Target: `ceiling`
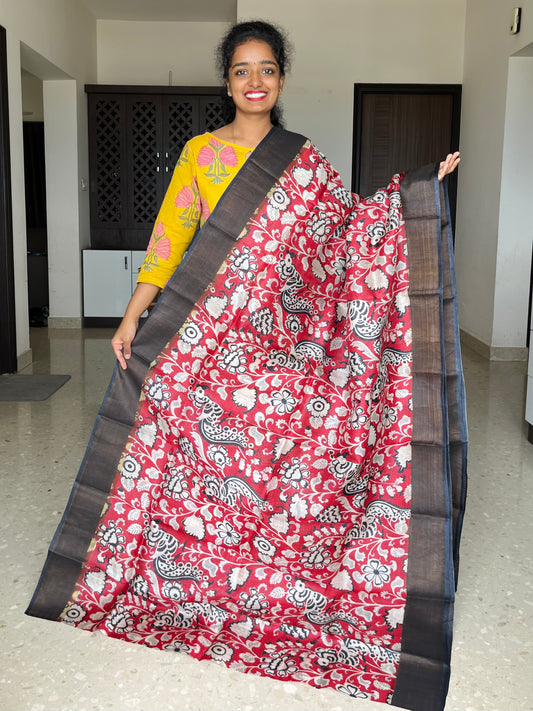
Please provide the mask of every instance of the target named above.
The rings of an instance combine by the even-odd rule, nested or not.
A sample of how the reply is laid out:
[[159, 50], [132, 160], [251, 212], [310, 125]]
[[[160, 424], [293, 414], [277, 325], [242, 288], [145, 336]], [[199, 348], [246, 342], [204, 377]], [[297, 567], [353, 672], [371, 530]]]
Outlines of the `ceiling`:
[[237, 0], [81, 0], [86, 7], [97, 19], [116, 20], [157, 21], [195, 21], [236, 22]]

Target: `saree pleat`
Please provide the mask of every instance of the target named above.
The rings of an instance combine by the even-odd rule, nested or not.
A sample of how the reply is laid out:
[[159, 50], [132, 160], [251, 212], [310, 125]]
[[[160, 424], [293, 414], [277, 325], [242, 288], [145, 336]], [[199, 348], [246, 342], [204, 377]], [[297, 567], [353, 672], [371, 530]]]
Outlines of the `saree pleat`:
[[454, 599], [466, 484], [466, 424], [449, 214], [444, 192], [431, 166], [408, 176], [363, 202], [349, 194], [322, 155], [301, 136], [276, 129], [260, 144], [225, 193], [135, 339], [127, 371], [115, 369], [67, 507], [28, 611], [30, 615], [74, 623], [134, 642], [217, 660], [240, 670], [337, 689], [358, 698], [374, 699], [417, 711], [443, 711], [448, 686]]

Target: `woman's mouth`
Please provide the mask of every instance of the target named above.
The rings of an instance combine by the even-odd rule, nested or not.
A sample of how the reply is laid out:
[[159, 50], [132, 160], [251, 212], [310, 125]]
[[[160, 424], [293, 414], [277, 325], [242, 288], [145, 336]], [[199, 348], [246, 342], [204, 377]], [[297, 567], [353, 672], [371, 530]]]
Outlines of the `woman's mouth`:
[[249, 92], [245, 93], [245, 98], [248, 100], [255, 101], [259, 101], [263, 99], [267, 96], [267, 93], [262, 91], [255, 91], [253, 92]]

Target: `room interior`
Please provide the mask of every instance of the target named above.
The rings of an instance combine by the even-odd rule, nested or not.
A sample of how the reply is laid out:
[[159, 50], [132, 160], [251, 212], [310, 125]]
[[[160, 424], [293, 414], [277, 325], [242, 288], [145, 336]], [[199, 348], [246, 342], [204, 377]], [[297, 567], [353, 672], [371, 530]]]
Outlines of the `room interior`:
[[[515, 5], [509, 0], [452, 0], [439, 4], [410, 0], [398, 7], [394, 0], [365, 1], [272, 0], [267, 9], [256, 0], [229, 0], [151, 3], [92, 0], [0, 0], [0, 25], [7, 31], [4, 127], [9, 131], [12, 319], [0, 321], [12, 336], [0, 345], [11, 349], [9, 373], [71, 373], [71, 381], [44, 403], [0, 403], [3, 455], [4, 518], [5, 568], [10, 573], [0, 588], [5, 610], [4, 661], [0, 696], [12, 711], [46, 711], [132, 708], [229, 709], [377, 709], [379, 705], [264, 679], [250, 679], [214, 665], [134, 647], [22, 616], [64, 505], [113, 367], [108, 341], [112, 330], [85, 321], [82, 251], [91, 247], [88, 86], [217, 87], [212, 48], [228, 22], [262, 16], [286, 27], [295, 49], [284, 110], [288, 126], [312, 136], [347, 183], [351, 183], [355, 83], [462, 85], [460, 148], [463, 158], [459, 172], [455, 239], [459, 312], [467, 384], [470, 444], [470, 486], [457, 602], [451, 685], [446, 711], [500, 711], [504, 703], [515, 711], [532, 711], [533, 691], [528, 623], [532, 530], [529, 513], [533, 462], [528, 423], [533, 422], [533, 365], [528, 379], [532, 234], [528, 211], [532, 185], [533, 139], [529, 121], [533, 110], [533, 0], [523, 0], [520, 32], [512, 34], [509, 23]], [[44, 207], [32, 215], [28, 203], [28, 123], [41, 124], [44, 147]], [[0, 241], [8, 239], [5, 223], [1, 223]], [[110, 672], [101, 674], [102, 659]]]

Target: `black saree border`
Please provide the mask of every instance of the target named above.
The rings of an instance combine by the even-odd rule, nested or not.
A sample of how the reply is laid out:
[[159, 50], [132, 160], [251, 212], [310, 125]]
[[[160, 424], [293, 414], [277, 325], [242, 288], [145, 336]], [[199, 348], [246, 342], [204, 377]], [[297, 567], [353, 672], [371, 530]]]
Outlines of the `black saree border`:
[[447, 191], [441, 186], [441, 199], [444, 203], [446, 219], [442, 221], [442, 233], [443, 259], [448, 270], [447, 277], [449, 281], [444, 303], [445, 314], [444, 321], [452, 331], [444, 343], [454, 345], [447, 348], [447, 365], [448, 399], [450, 430], [449, 436], [453, 515], [453, 554], [455, 581], [456, 589], [459, 575], [459, 549], [466, 503], [467, 481], [468, 432], [466, 402], [466, 393], [461, 355], [457, 292], [454, 263], [454, 252], [450, 203]]
[[444, 187], [438, 183], [436, 166], [428, 166], [406, 176], [400, 186], [407, 239], [412, 330], [413, 375], [412, 495], [407, 578], [407, 596], [402, 635], [400, 661], [392, 704], [416, 711], [443, 711], [449, 682], [454, 600], [460, 530], [464, 510], [466, 483], [466, 423], [464, 385], [461, 363], [451, 235]]
[[253, 152], [226, 190], [209, 219], [195, 237], [184, 260], [166, 286], [154, 310], [136, 336], [132, 344], [132, 355], [126, 371], [116, 366], [97, 418], [64, 514], [50, 546], [43, 570], [26, 614], [52, 620], [58, 620], [73, 593], [114, 481], [118, 465], [136, 416], [143, 382], [150, 366], [183, 324], [194, 306], [212, 282], [234, 244], [259, 206], [299, 153], [307, 140], [304, 136], [274, 127]]

